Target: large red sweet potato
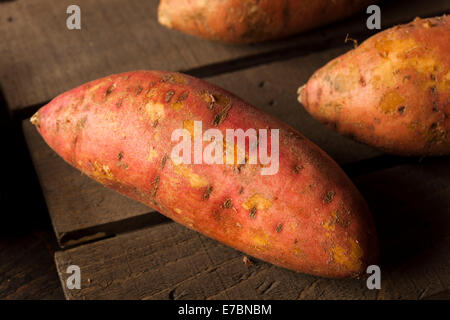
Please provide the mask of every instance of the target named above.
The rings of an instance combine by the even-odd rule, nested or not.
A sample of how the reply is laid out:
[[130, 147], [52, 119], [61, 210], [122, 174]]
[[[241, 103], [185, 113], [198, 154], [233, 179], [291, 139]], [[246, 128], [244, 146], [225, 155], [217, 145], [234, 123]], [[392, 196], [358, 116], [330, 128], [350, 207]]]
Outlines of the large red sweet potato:
[[410, 23], [391, 28], [370, 38], [355, 49], [335, 59], [319, 70], [310, 78], [306, 85], [299, 90], [299, 100], [308, 111], [320, 121], [327, 124], [339, 132], [393, 154], [422, 156], [431, 155], [450, 155], [450, 40], [450, 16], [428, 19], [417, 19]]
[[[148, 205], [174, 220], [250, 255], [293, 270], [329, 277], [346, 277], [360, 275], [367, 265], [376, 262], [378, 254], [377, 239], [373, 222], [365, 202], [352, 183], [335, 162], [316, 146], [293, 129], [247, 104], [226, 91], [200, 80], [177, 73], [139, 71], [115, 75], [88, 83], [58, 96], [34, 115], [32, 121], [49, 145], [68, 162], [95, 180], [121, 193]], [[177, 129], [185, 128], [187, 132], [193, 132], [193, 121], [202, 121], [203, 130], [214, 128], [223, 132], [227, 129], [279, 129], [279, 170], [273, 175], [260, 174], [267, 165], [249, 163], [239, 164], [232, 158], [230, 164], [182, 164], [170, 154], [179, 141], [171, 141], [172, 133]], [[220, 150], [220, 155], [231, 143], [225, 140], [225, 147]], [[218, 141], [203, 141], [204, 147]], [[270, 140], [270, 148], [275, 141]]]
[[245, 43], [258, 42], [287, 36], [338, 20], [349, 16], [377, 1], [361, 0], [234, 0], [161, 0], [158, 10], [158, 19], [161, 24], [199, 37], [231, 43]]

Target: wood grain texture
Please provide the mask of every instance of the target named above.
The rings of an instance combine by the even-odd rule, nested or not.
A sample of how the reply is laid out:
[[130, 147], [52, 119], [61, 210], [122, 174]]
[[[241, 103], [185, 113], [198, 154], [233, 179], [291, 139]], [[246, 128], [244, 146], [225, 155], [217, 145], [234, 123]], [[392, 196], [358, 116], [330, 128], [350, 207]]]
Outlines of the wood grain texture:
[[23, 220], [19, 227], [15, 228], [10, 224], [8, 224], [9, 231], [2, 228], [2, 233], [0, 237], [0, 299], [4, 300], [15, 299], [64, 299], [64, 295], [57, 274], [53, 258], [56, 247], [56, 242], [50, 228], [45, 229], [33, 227], [33, 230], [28, 230], [28, 225], [24, 225]]
[[330, 280], [297, 273], [251, 259], [255, 263], [247, 268], [243, 261], [243, 254], [220, 244], [197, 233], [174, 223], [165, 224], [85, 245], [56, 253], [55, 258], [62, 284], [67, 277], [65, 270], [69, 264], [79, 265], [82, 272], [82, 290], [64, 290], [67, 299], [420, 299], [429, 297], [450, 290], [450, 218], [447, 211], [450, 206], [450, 168], [448, 159], [431, 159], [424, 164], [397, 167], [360, 177], [356, 181], [368, 201], [376, 220], [382, 245], [382, 290], [367, 290], [364, 280]]
[[355, 181], [356, 185], [361, 191], [373, 213], [377, 227], [381, 244], [382, 259], [381, 263], [386, 274], [382, 290], [378, 293], [379, 298], [396, 299], [422, 299], [450, 288], [450, 158], [448, 157], [429, 158], [415, 165], [401, 166], [359, 177]]
[[[23, 127], [24, 133], [50, 214], [57, 238], [62, 246], [75, 244], [76, 240], [83, 242], [92, 240], [92, 237], [106, 237], [109, 232], [101, 228], [92, 228], [146, 214], [154, 211], [146, 206], [106, 188], [84, 175], [61, 159], [54, 151], [49, 148], [29, 121], [23, 121]], [[79, 235], [88, 238], [80, 239], [74, 239], [66, 236], [79, 230], [90, 228], [90, 232]], [[160, 221], [158, 213], [154, 213], [155, 217], [154, 221]]]
[[[276, 267], [253, 259], [254, 264], [248, 268], [244, 264], [242, 254], [175, 223], [170, 223], [143, 230], [56, 253], [55, 257], [59, 275], [63, 284], [67, 278], [65, 271], [70, 264], [80, 265], [82, 275], [82, 290], [65, 290], [66, 298], [71, 299], [291, 299], [310, 287], [317, 279], [311, 276], [303, 275]], [[356, 279], [349, 284], [354, 288], [364, 287]], [[357, 297], [363, 293], [359, 288]]]
[[[0, 32], [3, 44], [0, 48], [0, 83], [4, 90], [9, 107], [13, 113], [29, 106], [42, 103], [65, 91], [91, 80], [115, 73], [140, 69], [173, 70], [187, 70], [229, 61], [227, 67], [232, 69], [234, 60], [244, 57], [293, 48], [296, 54], [304, 55], [318, 49], [343, 43], [346, 33], [354, 34], [359, 33], [372, 34], [365, 27], [366, 14], [362, 13], [354, 18], [318, 30], [312, 31], [283, 40], [249, 46], [229, 46], [197, 39], [162, 27], [156, 21], [157, 0], [142, 1], [138, 0], [81, 0], [76, 3], [81, 9], [81, 30], [67, 30], [66, 25], [66, 9], [72, 2], [68, 0], [22, 0], [0, 4]], [[426, 2], [419, 0], [398, 1], [383, 8], [383, 26], [406, 21], [419, 14], [426, 16], [444, 12], [450, 8], [450, 0]], [[276, 59], [277, 55], [271, 57]]]
[[12, 122], [3, 111], [5, 111], [2, 96], [0, 91], [0, 139], [2, 143], [0, 162], [1, 171], [0, 176], [0, 211], [2, 219], [0, 225], [0, 300], [15, 299], [65, 299], [59, 280], [54, 262], [54, 255], [57, 245], [43, 197], [40, 192], [38, 181], [34, 173], [31, 161], [22, 135], [20, 123]]

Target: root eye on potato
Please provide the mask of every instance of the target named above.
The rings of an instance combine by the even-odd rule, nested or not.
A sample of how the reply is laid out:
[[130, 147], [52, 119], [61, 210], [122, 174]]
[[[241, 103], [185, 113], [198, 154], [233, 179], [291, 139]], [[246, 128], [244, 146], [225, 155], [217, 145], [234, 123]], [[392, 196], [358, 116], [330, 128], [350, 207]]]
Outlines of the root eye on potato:
[[326, 123], [336, 123], [335, 130], [345, 135], [350, 135], [360, 141], [394, 154], [422, 156], [429, 155], [450, 155], [450, 54], [450, 17], [443, 16], [429, 19], [417, 19], [408, 24], [395, 27], [382, 32], [368, 39], [357, 48], [335, 59], [319, 70], [298, 90], [299, 100], [308, 112], [320, 121]]

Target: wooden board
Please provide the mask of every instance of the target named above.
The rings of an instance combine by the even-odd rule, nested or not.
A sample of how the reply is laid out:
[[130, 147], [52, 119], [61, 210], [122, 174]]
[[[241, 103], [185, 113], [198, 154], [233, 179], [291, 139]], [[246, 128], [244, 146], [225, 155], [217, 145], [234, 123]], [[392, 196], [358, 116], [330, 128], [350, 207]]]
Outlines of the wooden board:
[[[67, 299], [420, 299], [445, 294], [450, 288], [450, 217], [447, 212], [450, 205], [450, 165], [447, 158], [426, 160], [423, 164], [396, 167], [356, 178], [356, 183], [368, 201], [376, 221], [381, 242], [382, 258], [382, 290], [368, 290], [363, 280], [330, 280], [292, 272], [254, 259], [254, 264], [247, 268], [243, 262], [243, 254], [220, 244], [184, 227], [174, 223], [165, 224], [55, 253], [55, 259], [63, 288]], [[77, 264], [81, 269], [82, 290], [70, 290], [65, 287], [67, 265]]]
[[[56, 247], [56, 242], [51, 227], [36, 227], [36, 218], [35, 218], [13, 224], [8, 220], [4, 220], [0, 228], [0, 300], [27, 299], [65, 299], [56, 270], [53, 257]], [[17, 214], [17, 212], [9, 211], [2, 211], [2, 214]], [[43, 217], [46, 213], [44, 212], [36, 212], [35, 210], [34, 215], [42, 213]]]
[[[3, 44], [0, 48], [0, 83], [12, 114], [24, 115], [23, 110], [43, 103], [63, 92], [88, 81], [114, 73], [139, 69], [178, 70], [188, 70], [197, 75], [208, 75], [234, 68], [236, 63], [242, 68], [249, 65], [274, 60], [287, 55], [304, 55], [317, 50], [343, 43], [346, 33], [371, 35], [365, 27], [366, 14], [362, 13], [354, 18], [320, 29], [308, 32], [288, 39], [255, 45], [239, 46], [226, 45], [198, 39], [160, 26], [156, 20], [157, 0], [142, 1], [138, 0], [81, 0], [76, 2], [81, 9], [81, 30], [67, 30], [66, 25], [66, 9], [73, 2], [69, 0], [23, 0], [0, 3], [0, 32]], [[426, 16], [444, 12], [450, 8], [450, 0], [426, 2], [419, 0], [402, 1], [382, 7], [384, 27], [397, 23], [407, 21], [419, 14]]]
[[106, 188], [84, 175], [61, 159], [54, 151], [50, 149], [29, 121], [23, 121], [23, 127], [25, 136], [42, 189], [52, 221], [59, 244], [64, 247], [91, 240], [108, 236], [115, 233], [119, 228], [122, 232], [128, 228], [133, 228], [142, 223], [149, 224], [160, 222], [166, 220], [148, 207]]
[[377, 229], [380, 238], [382, 254], [382, 266], [385, 271], [385, 290], [380, 291], [380, 298], [393, 299], [422, 299], [450, 288], [450, 162], [448, 157], [426, 159], [417, 164], [398, 167], [385, 170], [356, 178], [355, 183], [367, 201], [376, 221]]

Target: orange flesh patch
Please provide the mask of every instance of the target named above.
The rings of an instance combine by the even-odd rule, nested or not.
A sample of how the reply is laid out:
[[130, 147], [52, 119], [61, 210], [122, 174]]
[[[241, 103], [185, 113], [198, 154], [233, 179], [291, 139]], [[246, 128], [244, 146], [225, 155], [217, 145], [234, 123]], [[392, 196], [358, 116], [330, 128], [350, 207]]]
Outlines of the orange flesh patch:
[[181, 164], [179, 165], [175, 165], [173, 166], [175, 174], [183, 176], [185, 179], [189, 181], [190, 185], [194, 188], [198, 188], [205, 187], [208, 185], [208, 181], [203, 177], [199, 175], [194, 173], [191, 169]]
[[184, 104], [180, 101], [178, 101], [176, 102], [171, 104], [171, 106], [174, 110], [178, 111], [182, 109], [183, 105]]
[[192, 139], [194, 138], [194, 120], [184, 120], [183, 123], [183, 129], [187, 130], [190, 134]]
[[251, 232], [250, 237], [251, 240], [257, 249], [260, 250], [264, 249], [268, 246], [269, 240], [269, 239], [266, 233], [260, 229]]
[[101, 181], [108, 180], [114, 180], [115, 177], [114, 176], [109, 167], [110, 166], [104, 165], [96, 161], [93, 164], [93, 169], [92, 173], [94, 177], [95, 177]]
[[379, 108], [383, 113], [387, 114], [392, 113], [390, 114], [395, 113], [397, 109], [401, 106], [402, 106], [406, 99], [402, 96], [396, 91], [392, 91], [383, 95], [381, 99], [379, 104]]
[[344, 265], [348, 270], [355, 271], [359, 271], [362, 263], [360, 259], [363, 255], [363, 251], [356, 241], [350, 238], [348, 241], [349, 243], [349, 249], [347, 250], [342, 247], [337, 245], [330, 249], [333, 255], [334, 261], [339, 264]]
[[159, 103], [148, 102], [145, 106], [145, 111], [147, 116], [152, 122], [157, 121], [164, 118], [165, 116], [164, 105], [163, 105]]
[[442, 66], [439, 62], [438, 58], [434, 56], [432, 51], [426, 50], [422, 50], [421, 45], [412, 39], [398, 40], [387, 40], [385, 37], [378, 40], [375, 44], [375, 48], [379, 50], [379, 55], [385, 59], [373, 70], [372, 83], [375, 88], [389, 87], [394, 88], [398, 81], [396, 77], [395, 70], [411, 69], [415, 71], [419, 74], [424, 75], [426, 80], [422, 85], [423, 88], [430, 84], [429, 75], [438, 72], [442, 70]]
[[249, 198], [246, 202], [242, 204], [242, 207], [246, 210], [252, 210], [250, 209], [255, 208], [258, 210], [262, 210], [270, 208], [272, 205], [272, 201], [258, 194], [254, 194], [253, 196]]
[[152, 148], [149, 152], [147, 158], [148, 161], [152, 161], [154, 158], [158, 156], [158, 152], [154, 149]]

